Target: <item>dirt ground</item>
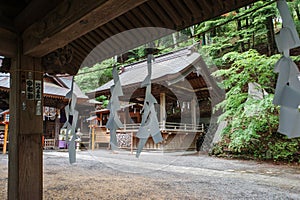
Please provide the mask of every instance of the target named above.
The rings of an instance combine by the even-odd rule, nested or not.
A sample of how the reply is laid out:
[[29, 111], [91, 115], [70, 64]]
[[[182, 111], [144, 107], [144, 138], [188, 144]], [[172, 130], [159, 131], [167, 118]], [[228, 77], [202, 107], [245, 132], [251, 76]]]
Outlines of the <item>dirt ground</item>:
[[[122, 151], [115, 153], [105, 150], [99, 150], [95, 151], [83, 151], [77, 152], [77, 163], [70, 165], [68, 162], [68, 152], [48, 151], [44, 151], [44, 199], [73, 199], [156, 199], [274, 199], [300, 199], [300, 166], [277, 165], [252, 161], [229, 160], [211, 157], [193, 152], [170, 153], [152, 152], [142, 152], [140, 158], [136, 158], [127, 151]], [[0, 155], [0, 199], [7, 199], [7, 155]]]

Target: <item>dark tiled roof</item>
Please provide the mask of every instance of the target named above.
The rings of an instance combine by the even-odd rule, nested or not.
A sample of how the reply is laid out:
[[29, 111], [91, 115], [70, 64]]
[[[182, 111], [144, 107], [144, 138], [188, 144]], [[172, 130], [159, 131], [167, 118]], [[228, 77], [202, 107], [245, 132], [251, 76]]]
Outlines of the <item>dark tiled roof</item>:
[[[53, 83], [45, 82], [44, 83], [44, 95], [50, 95], [63, 97], [67, 94], [70, 89], [61, 87]], [[10, 88], [10, 75], [5, 73], [0, 73], [0, 89], [9, 90]]]
[[[151, 78], [152, 82], [160, 80], [167, 80], [169, 76], [179, 74], [196, 61], [200, 58], [200, 54], [194, 51], [193, 48], [184, 48], [184, 49], [156, 57], [154, 62], [152, 66], [152, 74]], [[147, 75], [147, 61], [145, 60], [125, 67], [125, 69], [120, 75], [120, 81], [122, 86], [124, 87], [136, 84], [141, 83]], [[92, 91], [87, 93], [89, 96], [102, 91], [108, 90], [113, 84], [113, 79], [105, 84], [96, 89]]]

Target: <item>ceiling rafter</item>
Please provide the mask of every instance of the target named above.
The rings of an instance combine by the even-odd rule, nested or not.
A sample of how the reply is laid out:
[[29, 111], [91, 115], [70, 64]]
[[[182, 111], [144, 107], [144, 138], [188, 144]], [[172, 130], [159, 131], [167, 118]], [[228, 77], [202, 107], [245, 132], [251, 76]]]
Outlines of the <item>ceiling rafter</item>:
[[175, 24], [174, 28], [175, 27], [180, 24], [182, 23], [182, 19], [178, 16], [172, 7], [170, 7], [171, 3], [167, 1], [158, 1], [158, 5], [159, 3], [161, 7], [167, 12], [171, 19], [173, 19], [173, 24]]
[[172, 18], [163, 10], [165, 9], [162, 9], [158, 3], [154, 1], [149, 1], [148, 3], [147, 1], [148, 6], [156, 13], [157, 17], [165, 19], [162, 21], [164, 21], [165, 27], [172, 27], [173, 23], [172, 22]]
[[[146, 14], [145, 15], [147, 19], [148, 20], [152, 22], [152, 24], [156, 24], [154, 25], [160, 27], [165, 27], [164, 20], [161, 20], [156, 14], [156, 10], [152, 10], [150, 6], [149, 7], [146, 3], [144, 4], [143, 5], [139, 7], [142, 12]], [[148, 16], [153, 16], [150, 18], [146, 16]]]
[[118, 26], [115, 24], [115, 20], [111, 21], [111, 22], [107, 24], [108, 28], [115, 34], [112, 35], [116, 37], [119, 42], [118, 41], [117, 46], [121, 47], [122, 50], [121, 44], [125, 44], [126, 46], [131, 42], [126, 37], [124, 34], [124, 40], [119, 39], [119, 36], [118, 38], [117, 34], [122, 32], [127, 30], [123, 27]]

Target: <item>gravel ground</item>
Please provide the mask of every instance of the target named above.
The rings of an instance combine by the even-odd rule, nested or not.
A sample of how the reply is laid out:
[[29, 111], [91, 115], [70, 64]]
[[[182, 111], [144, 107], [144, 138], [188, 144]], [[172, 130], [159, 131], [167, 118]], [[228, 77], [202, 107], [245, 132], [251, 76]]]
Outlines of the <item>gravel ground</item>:
[[[142, 152], [140, 158], [136, 158], [127, 151], [121, 151], [114, 153], [104, 150], [98, 150], [96, 151], [83, 151], [77, 152], [77, 163], [70, 165], [68, 162], [68, 153], [61, 151], [44, 151], [44, 199], [163, 199], [280, 199], [300, 199], [300, 166], [277, 165], [253, 161], [230, 160], [211, 157], [193, 152], [170, 153], [148, 152]], [[6, 199], [7, 193], [7, 155], [0, 155], [0, 199]]]

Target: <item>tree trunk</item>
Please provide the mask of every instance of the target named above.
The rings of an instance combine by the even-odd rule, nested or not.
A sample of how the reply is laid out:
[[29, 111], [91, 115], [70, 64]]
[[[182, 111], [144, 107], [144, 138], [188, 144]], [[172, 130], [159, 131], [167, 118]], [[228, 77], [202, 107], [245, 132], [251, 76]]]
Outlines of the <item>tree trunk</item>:
[[294, 0], [291, 5], [292, 5], [292, 7], [294, 10], [298, 19], [299, 21], [300, 19], [300, 14], [299, 5], [300, 7], [299, 3], [300, 5], [300, 0]]
[[[255, 35], [253, 32], [250, 40], [249, 38], [250, 42], [249, 40], [249, 48], [250, 48], [254, 49], [255, 47]], [[252, 24], [254, 20], [253, 21], [253, 17], [254, 16], [250, 15], [249, 20], [249, 29], [251, 25], [252, 27], [253, 25]], [[251, 9], [253, 6], [253, 4], [250, 4], [248, 7], [248, 9]], [[251, 43], [251, 41], [252, 42], [252, 46]], [[251, 48], [250, 46], [251, 45]]]
[[[250, 37], [247, 42], [247, 49], [250, 49], [251, 47], [251, 42]], [[246, 18], [246, 27], [244, 28], [249, 29], [249, 23], [250, 25], [249, 20], [249, 18]], [[246, 11], [248, 8], [248, 6], [246, 6], [245, 9]]]
[[195, 43], [194, 34], [195, 30], [193, 25], [192, 27], [191, 25], [190, 30], [193, 43], [194, 44]]
[[[240, 19], [238, 17], [237, 22], [237, 31], [239, 32], [242, 28], [242, 24]], [[241, 52], [244, 52], [245, 50], [244, 42], [242, 41], [240, 42]], [[242, 40], [244, 38], [242, 34], [239, 34], [239, 39]], [[239, 12], [239, 10], [236, 10], [237, 15]]]
[[176, 33], [173, 33], [172, 36], [174, 48], [177, 48], [178, 47], [177, 42]]
[[202, 41], [202, 45], [206, 45], [206, 34], [204, 33], [202, 37], [203, 38]]
[[217, 32], [215, 27], [214, 27], [211, 32], [211, 37], [215, 37]]
[[275, 36], [274, 29], [273, 20], [272, 16], [269, 16], [266, 21], [266, 25], [268, 32], [267, 31], [268, 47], [268, 55], [273, 55], [275, 52], [275, 48], [276, 50], [275, 45], [276, 45], [275, 42]]

